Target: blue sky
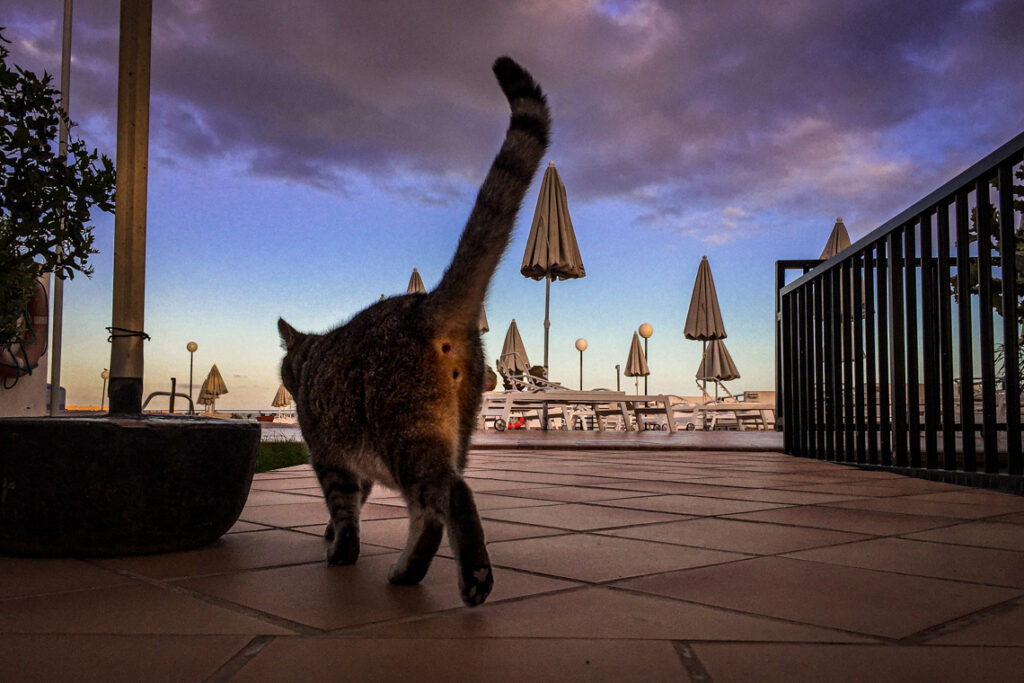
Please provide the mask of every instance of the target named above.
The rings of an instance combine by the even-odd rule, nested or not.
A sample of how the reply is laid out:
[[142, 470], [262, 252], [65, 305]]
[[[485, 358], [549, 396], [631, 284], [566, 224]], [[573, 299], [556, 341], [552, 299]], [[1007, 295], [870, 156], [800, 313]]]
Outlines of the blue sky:
[[[147, 274], [145, 393], [188, 382], [187, 341], [197, 341], [195, 384], [217, 363], [230, 389], [217, 408], [268, 408], [276, 389], [281, 352], [274, 323], [279, 315], [304, 331], [326, 331], [386, 294], [403, 293], [414, 266], [430, 288], [439, 281], [507, 122], [506, 107], [488, 68], [495, 56], [506, 52], [532, 71], [548, 92], [555, 125], [549, 155], [565, 184], [587, 278], [552, 284], [550, 365], [552, 378], [576, 387], [580, 365], [574, 339], [586, 337], [583, 384], [613, 388], [616, 363], [624, 366], [632, 333], [643, 321], [652, 324], [649, 390], [692, 395], [701, 346], [681, 333], [698, 264], [706, 253], [715, 277], [731, 353], [742, 375], [731, 389], [773, 389], [773, 270], [776, 259], [817, 258], [837, 216], [843, 217], [854, 241], [1024, 129], [1024, 4], [1013, 0], [844, 2], [797, 0], [783, 3], [638, 1], [484, 2], [225, 2], [178, 0], [154, 4]], [[66, 284], [63, 380], [70, 404], [98, 404], [109, 350], [104, 327], [110, 324], [113, 217], [96, 215], [95, 275]], [[118, 3], [80, 0], [75, 3], [70, 109], [77, 135], [114, 157]], [[491, 364], [514, 317], [533, 363], [542, 359], [544, 286], [518, 274], [540, 182], [539, 175], [523, 206], [513, 243], [492, 284], [486, 309], [492, 330], [483, 337]], [[62, 0], [11, 0], [0, 17], [15, 64], [59, 74]]]

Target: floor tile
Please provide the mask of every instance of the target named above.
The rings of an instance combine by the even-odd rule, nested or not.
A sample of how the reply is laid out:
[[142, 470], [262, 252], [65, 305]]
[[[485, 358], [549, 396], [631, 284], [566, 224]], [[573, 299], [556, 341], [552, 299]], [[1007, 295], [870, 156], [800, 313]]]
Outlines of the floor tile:
[[908, 498], [941, 502], [947, 502], [1004, 508], [1024, 513], [1024, 497], [990, 490], [960, 489], [959, 490], [936, 493], [919, 494]]
[[634, 642], [647, 639], [702, 640], [840, 642], [858, 642], [864, 639], [836, 631], [749, 615], [651, 596], [596, 587], [502, 603], [487, 604], [477, 610], [452, 612], [400, 623], [384, 624], [365, 629], [359, 634], [405, 638], [578, 638], [625, 639]]
[[868, 510], [860, 510], [823, 506], [800, 506], [738, 514], [730, 517], [736, 519], [751, 520], [837, 530], [876, 535], [902, 534], [954, 524], [957, 520], [950, 518], [903, 514], [894, 514]]
[[[306, 534], [283, 530], [269, 530], [264, 532], [226, 535], [214, 543], [199, 549], [183, 552], [96, 560], [97, 564], [113, 569], [122, 569], [158, 579], [168, 579], [222, 573], [256, 568], [325, 561], [327, 543], [321, 539], [313, 538]], [[361, 551], [365, 554], [386, 553], [386, 548], [367, 546]]]
[[481, 511], [481, 516], [486, 518], [572, 530], [587, 530], [677, 520], [682, 517], [676, 515], [647, 511], [631, 510], [583, 504], [557, 504], [548, 506], [502, 510], [489, 510]]
[[719, 498], [793, 504], [818, 504], [853, 499], [857, 496], [773, 489], [757, 489], [701, 484], [684, 484], [685, 488], [675, 492], [683, 494]]
[[[408, 519], [373, 520], [362, 522], [360, 532], [362, 542], [397, 549], [403, 549], [406, 543], [408, 531]], [[508, 540], [565, 534], [563, 530], [497, 521], [484, 518], [482, 522], [486, 543]], [[323, 532], [322, 524], [309, 527], [299, 527], [294, 531], [307, 531], [315, 535], [321, 536]], [[441, 546], [442, 553], [448, 549], [446, 539]]]
[[585, 484], [589, 488], [606, 488], [620, 490], [654, 493], [688, 493], [693, 484], [682, 482], [648, 481], [622, 481], [603, 483], [598, 482]]
[[[328, 512], [325, 504], [322, 500], [282, 505], [270, 505], [260, 506], [244, 509], [240, 518], [245, 521], [264, 524], [279, 527], [288, 527], [321, 523], [325, 524], [328, 518]], [[373, 519], [403, 517], [407, 514], [404, 509], [392, 506], [372, 503], [368, 503], [363, 506], [361, 513], [361, 519]]]
[[765, 557], [750, 560], [626, 581], [619, 585], [633, 589], [741, 611], [892, 638], [902, 638], [1020, 595], [1020, 590], [983, 586], [776, 557]]
[[994, 508], [973, 504], [924, 500], [917, 496], [903, 496], [894, 498], [866, 499], [828, 503], [828, 507], [837, 507], [851, 509], [872, 510], [880, 512], [954, 518], [959, 519], [974, 519], [1003, 514], [1010, 511], [1009, 508]]
[[489, 544], [492, 563], [538, 573], [585, 581], [598, 582], [743, 559], [744, 555], [700, 548], [693, 548], [592, 534], [577, 534], [570, 536], [544, 537]]
[[838, 544], [866, 538], [864, 535], [838, 531], [779, 525], [719, 518], [704, 518], [600, 532], [609, 535], [760, 555], [778, 554], [803, 549]]
[[641, 498], [633, 498], [617, 501], [603, 501], [601, 505], [690, 515], [711, 516], [770, 509], [785, 507], [784, 504], [684, 495], [661, 495]]
[[960, 546], [897, 538], [882, 538], [832, 547], [794, 553], [788, 556], [799, 559], [910, 574], [1020, 588], [1024, 587], [1024, 551], [1016, 552], [1002, 550]]
[[1007, 523], [1024, 524], [1024, 512], [1018, 513], [1004, 515], [990, 521], [995, 521]]
[[229, 529], [227, 533], [240, 533], [254, 531], [262, 531], [271, 529], [272, 528], [267, 526], [239, 520]]
[[250, 492], [244, 507], [249, 508], [268, 505], [309, 502], [307, 497], [301, 495], [288, 492], [276, 491], [264, 491], [254, 490]]
[[131, 579], [81, 560], [52, 558], [21, 558], [0, 556], [0, 598], [78, 590], [135, 583]]
[[[392, 586], [387, 581], [387, 571], [397, 557], [397, 553], [361, 558], [355, 565], [330, 567], [324, 564], [305, 565], [248, 572], [239, 575], [188, 580], [181, 583], [184, 587], [319, 629], [330, 630], [461, 607], [454, 561], [439, 557], [435, 559], [424, 581], [419, 586]], [[509, 598], [572, 587], [573, 583], [496, 568], [495, 585], [489, 600], [494, 602]]]
[[951, 629], [926, 640], [926, 644], [957, 645], [1015, 646], [1020, 648], [1024, 642], [1024, 601], [1018, 600], [1013, 603], [976, 615]]
[[554, 501], [539, 499], [533, 499], [528, 497], [505, 495], [490, 493], [474, 493], [474, 500], [478, 511], [490, 510], [513, 509], [531, 507], [540, 507], [554, 504], [558, 501]]
[[266, 479], [260, 480], [255, 478], [252, 487], [254, 491], [288, 491], [286, 490], [314, 487], [320, 488], [318, 482], [315, 476], [308, 477], [290, 477], [270, 480]]
[[18, 635], [0, 635], [0, 680], [13, 682], [102, 681], [106, 683], [176, 683], [205, 680], [249, 642], [251, 636], [227, 635], [185, 636], [181, 635], [53, 635], [46, 634]]
[[1024, 551], [1024, 526], [1002, 522], [979, 521], [905, 535], [909, 538], [947, 543], [1020, 551]]
[[698, 643], [691, 646], [713, 681], [752, 681], [798, 683], [861, 683], [868, 680], [874, 683], [896, 683], [948, 681], [1010, 681], [1018, 679], [1024, 658], [1024, 648], [950, 648], [877, 645], [737, 644]]
[[149, 585], [130, 586], [6, 600], [0, 603], [0, 633], [94, 633], [117, 634], [279, 634], [288, 632], [266, 622], [213, 605], [188, 595]]
[[645, 492], [632, 491], [623, 489], [574, 487], [567, 486], [563, 487], [530, 488], [507, 492], [506, 495], [560, 502], [588, 502], [608, 500], [617, 500], [627, 498], [647, 496]]
[[645, 683], [652, 681], [684, 681], [688, 680], [671, 643], [663, 641], [641, 642], [614, 642], [591, 640], [431, 640], [288, 638], [273, 641], [239, 672], [234, 681], [336, 680], [341, 671], [347, 681], [449, 681], [512, 682], [548, 680], [569, 681], [615, 681]]

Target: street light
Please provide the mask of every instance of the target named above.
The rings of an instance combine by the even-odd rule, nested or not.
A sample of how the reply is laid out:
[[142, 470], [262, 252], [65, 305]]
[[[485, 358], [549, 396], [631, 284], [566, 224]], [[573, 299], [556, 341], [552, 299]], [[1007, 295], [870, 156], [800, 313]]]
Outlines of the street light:
[[581, 391], [582, 389], [583, 363], [583, 353], [588, 346], [587, 340], [583, 338], [580, 338], [575, 341], [575, 347], [580, 353], [580, 372], [579, 387]]
[[615, 367], [616, 371], [616, 383], [617, 391], [621, 391], [621, 377], [620, 373], [621, 369], [621, 365], [616, 363]]
[[194, 414], [194, 410], [192, 401], [193, 383], [193, 368], [194, 352], [198, 349], [198, 345], [193, 341], [189, 341], [186, 348], [190, 354], [190, 370], [189, 381], [190, 415]]
[[101, 394], [101, 403], [100, 410], [102, 411], [103, 409], [106, 391], [106, 384], [109, 377], [109, 373], [108, 369], [104, 369], [100, 374], [103, 381], [103, 386]]
[[[653, 334], [653, 327], [648, 323], [643, 323], [639, 328], [639, 334], [644, 340], [644, 354], [645, 360], [649, 360], [648, 354], [647, 341]], [[644, 375], [645, 385], [645, 395], [647, 394], [648, 390], [647, 384], [648, 376]]]

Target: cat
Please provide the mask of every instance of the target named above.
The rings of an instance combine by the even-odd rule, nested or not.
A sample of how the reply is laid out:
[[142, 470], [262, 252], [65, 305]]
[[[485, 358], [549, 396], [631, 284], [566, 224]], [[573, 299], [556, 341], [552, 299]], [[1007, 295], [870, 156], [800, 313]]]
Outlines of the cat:
[[325, 335], [300, 333], [282, 319], [277, 322], [285, 354], [281, 367], [282, 382], [295, 399], [298, 419], [331, 516], [324, 535], [330, 542], [326, 559], [331, 566], [355, 563], [359, 554], [359, 515], [375, 481], [401, 492], [409, 511], [409, 530], [406, 546], [388, 572], [391, 584], [417, 585], [424, 577], [439, 546], [445, 525], [457, 566], [460, 596], [468, 607], [483, 604], [493, 587], [493, 576], [480, 519], [470, 489], [462, 476], [484, 386], [485, 367], [478, 323], [489, 282], [508, 245], [518, 211], [548, 144], [551, 120], [544, 93], [529, 73], [507, 56], [496, 59], [492, 69], [510, 105], [511, 117], [504, 141], [483, 182], [453, 258], [438, 286], [432, 292], [396, 296], [376, 303]]

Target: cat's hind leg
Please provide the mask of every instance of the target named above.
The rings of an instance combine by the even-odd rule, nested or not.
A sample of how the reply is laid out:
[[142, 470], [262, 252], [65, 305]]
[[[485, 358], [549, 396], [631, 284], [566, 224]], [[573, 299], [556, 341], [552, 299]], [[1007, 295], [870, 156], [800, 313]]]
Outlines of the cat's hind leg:
[[332, 542], [327, 552], [327, 560], [330, 565], [342, 565], [355, 563], [359, 554], [359, 513], [362, 503], [364, 486], [360, 478], [347, 469], [333, 465], [319, 465], [314, 467], [322, 488], [330, 517], [324, 536]]
[[390, 571], [389, 580], [396, 584], [416, 584], [425, 576], [442, 537], [443, 527], [447, 524], [450, 545], [458, 567], [460, 593], [464, 603], [470, 606], [482, 605], [493, 587], [493, 578], [480, 519], [469, 487], [454, 468], [450, 448], [446, 443], [428, 441], [408, 445], [403, 462], [408, 464], [408, 471], [396, 473], [409, 508], [410, 524], [406, 547]]
[[447, 488], [443, 482], [432, 479], [425, 479], [407, 487], [403, 487], [409, 515], [409, 527], [406, 545], [398, 559], [391, 568], [388, 576], [390, 583], [398, 585], [411, 585], [418, 584], [426, 574], [437, 551], [443, 535], [443, 522], [447, 505]]
[[[373, 487], [373, 481], [369, 479], [364, 479], [361, 484], [361, 505], [365, 505], [369, 497]], [[334, 537], [334, 530], [333, 523], [329, 520], [325, 526], [324, 537], [327, 541], [332, 541]]]
[[470, 488], [460, 475], [453, 473], [450, 483], [448, 499], [449, 507], [447, 516], [449, 544], [457, 562], [460, 592], [463, 602], [468, 606], [476, 606], [482, 604], [488, 596], [493, 586], [493, 575], [486, 547], [483, 529]]

